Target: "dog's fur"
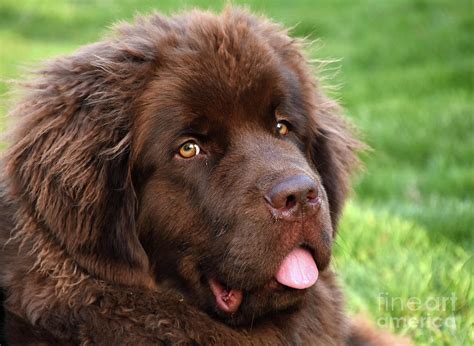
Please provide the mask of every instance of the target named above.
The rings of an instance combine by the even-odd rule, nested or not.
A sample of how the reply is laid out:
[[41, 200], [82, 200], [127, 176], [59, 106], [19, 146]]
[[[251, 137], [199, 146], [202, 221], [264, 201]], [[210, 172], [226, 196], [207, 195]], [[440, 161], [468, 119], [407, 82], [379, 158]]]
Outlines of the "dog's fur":
[[[329, 264], [332, 243], [349, 185], [349, 174], [357, 164], [356, 152], [361, 146], [338, 114], [338, 106], [321, 92], [302, 53], [300, 41], [289, 38], [282, 27], [238, 9], [227, 9], [220, 17], [200, 11], [167, 19], [157, 14], [118, 26], [114, 36], [49, 63], [27, 87], [28, 92], [12, 113], [18, 123], [2, 165], [2, 194], [0, 198], [1, 284], [5, 290], [6, 330], [10, 343], [107, 344], [315, 344], [328, 345], [390, 343], [394, 339], [350, 323], [344, 311], [342, 295]], [[322, 202], [317, 215], [302, 215], [298, 221], [288, 222], [272, 218], [262, 196], [282, 178], [302, 173], [314, 182]], [[315, 286], [301, 291], [281, 286], [268, 288], [281, 260], [299, 243], [312, 250], [321, 275]], [[217, 309], [207, 279], [215, 278], [245, 293], [239, 310], [231, 315]], [[177, 153], [180, 144], [191, 139], [201, 144], [202, 152], [192, 159], [182, 159]], [[290, 124], [290, 134], [283, 138], [274, 131], [280, 116]]]

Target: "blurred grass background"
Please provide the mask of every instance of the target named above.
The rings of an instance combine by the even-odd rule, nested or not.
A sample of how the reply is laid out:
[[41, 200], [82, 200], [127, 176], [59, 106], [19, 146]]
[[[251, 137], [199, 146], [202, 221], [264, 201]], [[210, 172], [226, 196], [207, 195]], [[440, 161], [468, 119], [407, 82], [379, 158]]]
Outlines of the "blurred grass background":
[[[374, 151], [363, 155], [367, 170], [355, 180], [355, 194], [347, 207], [336, 246], [334, 265], [339, 272], [347, 293], [348, 307], [352, 312], [365, 314], [382, 326], [411, 337], [417, 344], [466, 345], [474, 343], [473, 291], [474, 213], [474, 172], [473, 55], [474, 11], [472, 1], [384, 0], [349, 1], [312, 0], [274, 1], [255, 0], [251, 1], [235, 1], [288, 26], [295, 26], [292, 34], [318, 40], [310, 50], [311, 57], [319, 59], [342, 59], [323, 73], [338, 90], [331, 93], [339, 99]], [[98, 40], [115, 20], [131, 20], [136, 12], [147, 13], [154, 9], [168, 14], [195, 7], [218, 10], [223, 9], [223, 2], [217, 1], [79, 0], [75, 1], [31, 0], [1, 0], [0, 8], [0, 131], [4, 131], [9, 87], [3, 81], [20, 77], [22, 68], [47, 58], [74, 51], [78, 46]]]

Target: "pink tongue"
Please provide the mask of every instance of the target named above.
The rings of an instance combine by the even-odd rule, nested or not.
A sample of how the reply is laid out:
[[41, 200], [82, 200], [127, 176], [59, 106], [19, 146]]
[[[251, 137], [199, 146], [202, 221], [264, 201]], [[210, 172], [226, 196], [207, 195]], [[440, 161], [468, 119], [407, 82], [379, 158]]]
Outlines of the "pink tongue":
[[301, 248], [297, 248], [287, 255], [287, 256], [283, 261], [276, 275], [276, 280], [280, 283], [286, 286], [297, 289], [304, 289], [310, 287], [317, 281], [318, 275], [318, 269], [314, 260], [309, 251]]

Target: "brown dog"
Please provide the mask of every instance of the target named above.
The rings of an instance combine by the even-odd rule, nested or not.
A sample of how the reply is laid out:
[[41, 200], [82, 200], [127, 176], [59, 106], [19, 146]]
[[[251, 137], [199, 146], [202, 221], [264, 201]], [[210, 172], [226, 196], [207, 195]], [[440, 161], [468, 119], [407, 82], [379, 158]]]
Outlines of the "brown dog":
[[115, 36], [50, 63], [28, 87], [28, 94], [12, 113], [18, 117], [19, 125], [4, 159], [0, 219], [0, 228], [3, 245], [1, 279], [6, 295], [7, 335], [11, 344], [39, 343], [164, 344], [362, 344], [392, 339], [363, 328], [351, 327], [344, 312], [341, 294], [329, 265], [338, 219], [349, 188], [349, 174], [358, 162], [355, 153], [362, 145], [351, 136], [344, 121], [336, 115], [337, 105], [323, 94], [301, 52], [300, 41], [289, 38], [280, 26], [242, 11], [229, 9], [220, 16], [199, 12], [168, 18], [156, 15], [118, 26]]

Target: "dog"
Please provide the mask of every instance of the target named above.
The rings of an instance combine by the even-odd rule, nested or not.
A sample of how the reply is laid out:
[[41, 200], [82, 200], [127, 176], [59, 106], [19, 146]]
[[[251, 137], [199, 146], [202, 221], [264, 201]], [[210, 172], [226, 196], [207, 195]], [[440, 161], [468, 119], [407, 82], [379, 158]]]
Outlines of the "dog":
[[114, 34], [71, 55], [50, 61], [26, 87], [25, 96], [11, 112], [17, 124], [2, 160], [0, 208], [1, 259], [0, 282], [5, 292], [6, 333], [9, 344], [173, 344], [392, 345], [399, 339], [351, 320], [345, 312], [343, 296], [329, 260], [344, 202], [349, 192], [351, 172], [358, 166], [357, 153], [363, 146], [333, 100], [326, 96], [314, 76], [302, 49], [304, 42], [290, 37], [282, 26], [238, 8], [227, 8], [222, 14], [194, 11], [168, 18], [157, 14], [137, 18], [133, 24], [122, 23], [115, 28]]

